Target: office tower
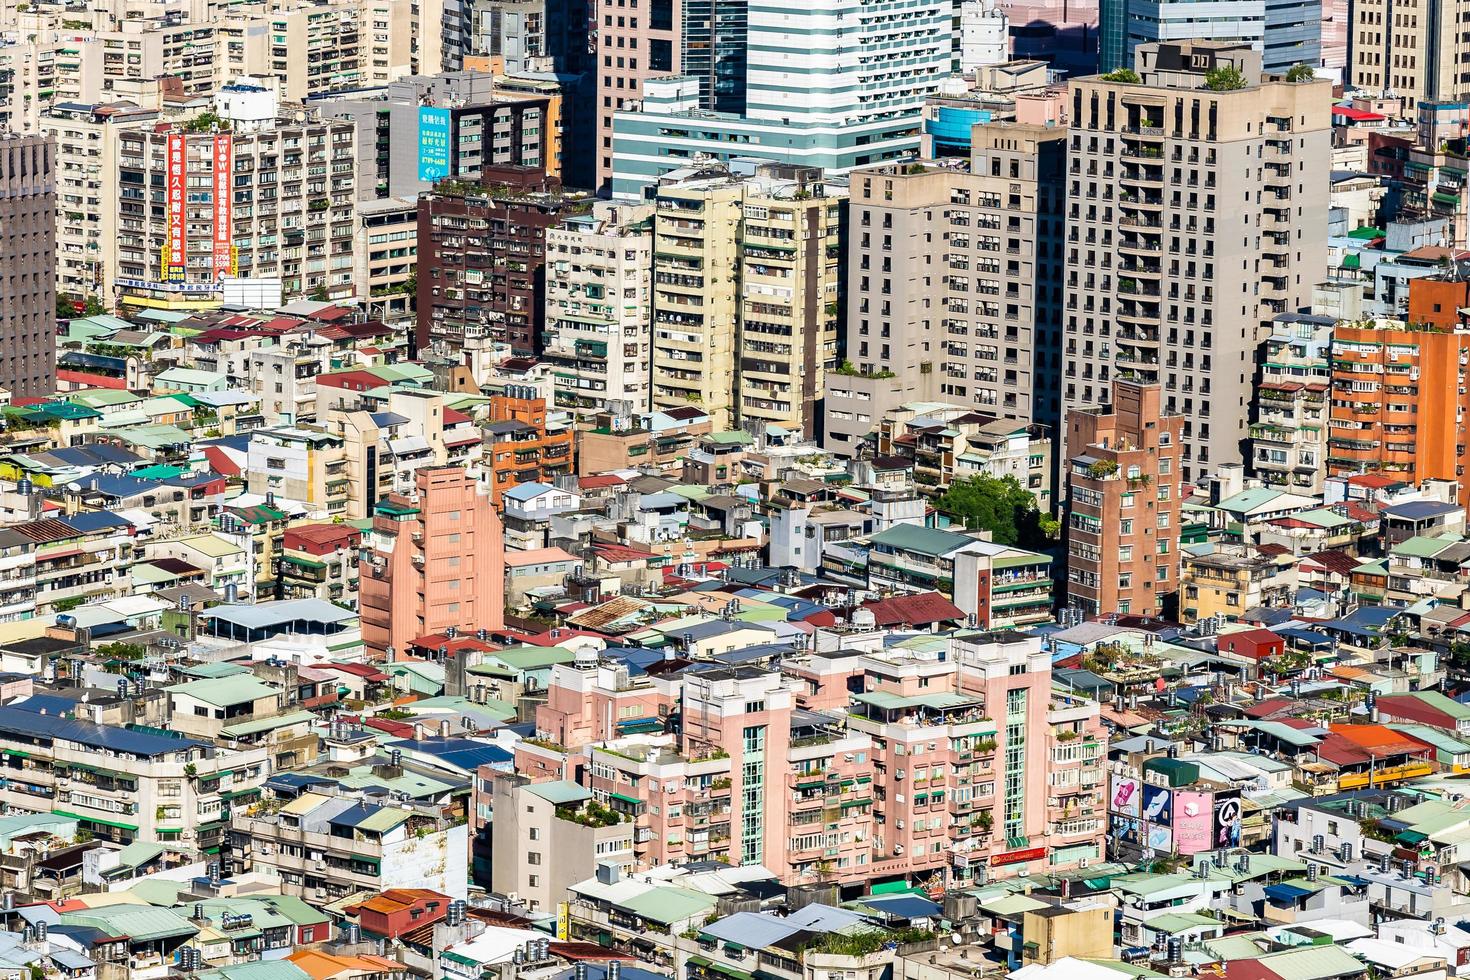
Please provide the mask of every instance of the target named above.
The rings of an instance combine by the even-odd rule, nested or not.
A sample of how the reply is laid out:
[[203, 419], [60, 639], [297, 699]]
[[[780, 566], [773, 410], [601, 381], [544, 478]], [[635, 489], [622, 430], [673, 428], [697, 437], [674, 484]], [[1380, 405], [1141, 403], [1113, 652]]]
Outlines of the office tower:
[[1098, 53], [1098, 72], [1107, 73], [1123, 67], [1131, 67], [1132, 59], [1128, 39], [1128, 0], [1099, 0], [1098, 18], [1099, 28]]
[[640, 104], [614, 113], [601, 150], [615, 197], [640, 198], [660, 175], [687, 165], [697, 155], [721, 161], [742, 157], [831, 170], [848, 170], [913, 152], [919, 145], [919, 117], [925, 100], [948, 74], [953, 60], [953, 0], [838, 0], [835, 4], [749, 8], [744, 115], [715, 115], [702, 111], [700, 83], [678, 66], [654, 74], [679, 76], [640, 84]]
[[[1257, 351], [1276, 315], [1308, 306], [1312, 287], [1326, 271], [1326, 228], [1312, 216], [1325, 213], [1330, 162], [1330, 84], [1260, 80], [1260, 55], [1247, 46], [1196, 42], [1139, 46], [1139, 84], [1088, 77], [1071, 84], [1065, 349], [1064, 408], [1089, 407], [1108, 397], [1114, 379], [1163, 384], [1166, 414], [1183, 414], [1184, 478], [1188, 482], [1219, 464], [1240, 462]], [[1229, 66], [1241, 70], [1245, 87], [1218, 91], [1204, 87], [1209, 69]]]
[[55, 141], [43, 135], [0, 135], [0, 264], [6, 272], [0, 291], [0, 334], [4, 347], [0, 362], [0, 383], [15, 397], [44, 397], [53, 393], [55, 386], [55, 312], [56, 220]]
[[1119, 0], [1126, 17], [1126, 48], [1121, 65], [1132, 66], [1134, 53], [1140, 44], [1196, 40], [1247, 43], [1262, 54], [1263, 71], [1278, 75], [1301, 63], [1316, 68], [1321, 56], [1322, 0], [1162, 0]]
[[1181, 417], [1164, 413], [1161, 386], [1115, 380], [1108, 403], [1098, 408], [1072, 408], [1067, 415], [1067, 439], [1071, 454], [1066, 467], [1068, 485], [1066, 530], [1067, 550], [1066, 604], [1089, 615], [1119, 613], [1149, 616], [1161, 615], [1165, 598], [1177, 590], [1181, 486]]
[[1352, 0], [1346, 85], [1397, 99], [1407, 115], [1421, 102], [1463, 100], [1470, 92], [1470, 84], [1465, 81], [1470, 72], [1470, 31], [1465, 30], [1463, 4], [1450, 0]]
[[829, 370], [836, 367], [839, 262], [842, 242], [841, 195], [827, 188], [814, 169], [770, 165], [759, 168], [755, 176], [741, 179], [717, 168], [686, 181], [667, 184], [659, 189], [654, 222], [654, 317], [652, 403], [657, 410], [693, 405], [711, 415], [717, 430], [755, 420], [815, 436], [820, 426], [821, 400]]
[[639, 100], [644, 96], [643, 85], [646, 80], [679, 73], [681, 69], [682, 47], [680, 33], [682, 0], [646, 0], [647, 5], [635, 15], [631, 9], [618, 8], [612, 0], [591, 0], [595, 4], [590, 21], [594, 54], [596, 117], [594, 154], [596, 160], [595, 179], [598, 189], [606, 188], [613, 175], [613, 153], [614, 117], [627, 103]]
[[1053, 69], [1065, 72], [1069, 78], [1098, 71], [1099, 47], [1099, 14], [1111, 0], [1001, 0], [999, 7], [1008, 16], [1011, 54], [1016, 60], [1040, 60], [1048, 62]]
[[940, 400], [998, 417], [1058, 426], [1062, 295], [1066, 137], [1063, 130], [1007, 123], [978, 126], [969, 170], [929, 165], [892, 165], [855, 172], [851, 179], [845, 341], [847, 368], [827, 376], [825, 446], [850, 457], [890, 410], [908, 401]]
[[1371, 470], [1415, 484], [1427, 479], [1446, 479], [1460, 484], [1460, 504], [1470, 504], [1470, 488], [1463, 479], [1467, 459], [1466, 414], [1470, 409], [1470, 334], [1461, 329], [1427, 325], [1410, 327], [1397, 320], [1342, 322], [1333, 331], [1330, 422], [1328, 431], [1327, 466], [1329, 475], [1346, 475]]
[[1335, 80], [1348, 81], [1349, 53], [1351, 48], [1352, 12], [1352, 0], [1321, 0], [1323, 9], [1323, 21], [1321, 29], [1321, 52], [1319, 63], [1322, 68], [1331, 69], [1329, 73]]
[[446, 181], [420, 197], [417, 242], [417, 311], [416, 341], [421, 351], [433, 350], [458, 360], [468, 351], [498, 343], [508, 344], [515, 354], [539, 355], [544, 344], [545, 300], [545, 233], [571, 209], [583, 210], [588, 204], [582, 197], [563, 194], [557, 182], [533, 168], [485, 168], [481, 186]]
[[547, 231], [546, 361], [552, 365], [555, 408], [571, 412], [577, 420], [588, 424], [599, 414], [623, 405], [625, 415], [647, 411], [650, 393], [652, 278], [652, 205], [626, 205], [598, 202], [590, 213], [571, 216]]
[[681, 36], [682, 50], [681, 59], [682, 73], [699, 79], [699, 105], [712, 111], [740, 114], [746, 109], [747, 37], [748, 29], [748, 0], [681, 0], [682, 26]]
[[404, 653], [414, 639], [453, 627], [469, 635], [479, 629], [498, 630], [504, 626], [504, 550], [502, 524], [491, 503], [490, 494], [460, 465], [417, 469], [413, 494], [393, 494], [379, 501], [374, 510], [370, 556], [361, 563], [360, 608], [362, 635], [370, 659], [389, 662]]

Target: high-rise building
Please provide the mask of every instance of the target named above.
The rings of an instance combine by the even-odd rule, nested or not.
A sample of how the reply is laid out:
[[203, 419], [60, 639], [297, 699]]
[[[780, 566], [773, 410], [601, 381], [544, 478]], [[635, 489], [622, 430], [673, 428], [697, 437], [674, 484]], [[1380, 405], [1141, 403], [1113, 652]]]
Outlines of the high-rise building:
[[1011, 54], [1016, 60], [1040, 60], [1048, 62], [1053, 69], [1066, 72], [1068, 78], [1099, 71], [1099, 11], [1109, 0], [1001, 0], [999, 7], [1008, 16]]
[[1068, 465], [1066, 604], [1090, 615], [1117, 613], [1152, 616], [1161, 614], [1166, 597], [1177, 591], [1178, 579], [1181, 486], [1181, 417], [1164, 413], [1161, 386], [1114, 381], [1109, 404], [1099, 408], [1074, 408], [1067, 413], [1069, 456]]
[[1056, 380], [1060, 372], [1066, 138], [1060, 129], [1019, 124], [976, 126], [971, 166], [893, 165], [856, 172], [851, 180], [845, 333], [846, 367], [827, 376], [826, 446], [849, 457], [888, 412], [906, 402], [933, 400], [972, 406], [983, 414], [1057, 427], [1060, 413]]
[[391, 495], [378, 503], [373, 515], [371, 556], [360, 565], [360, 610], [363, 641], [372, 660], [392, 660], [406, 651], [415, 638], [453, 628], [468, 634], [480, 629], [497, 630], [504, 627], [504, 549], [502, 525], [487, 492], [462, 466], [423, 467], [415, 473], [415, 492], [410, 495]]
[[829, 371], [836, 367], [839, 263], [842, 252], [842, 195], [826, 186], [815, 169], [766, 165], [752, 177], [738, 178], [719, 168], [659, 187], [654, 223], [654, 317], [652, 403], [657, 410], [693, 404], [711, 415], [718, 430], [754, 419], [815, 436], [820, 426], [822, 397]]
[[620, 14], [604, 0], [589, 22], [593, 36], [596, 112], [594, 145], [596, 187], [605, 188], [612, 179], [614, 166], [614, 117], [627, 104], [643, 98], [646, 80], [679, 73], [682, 69], [682, 0], [653, 0], [635, 17], [630, 10]]
[[621, 404], [624, 414], [644, 412], [649, 405], [652, 346], [652, 206], [598, 202], [591, 213], [572, 216], [547, 231], [546, 359], [552, 366], [555, 408], [570, 412], [577, 421], [587, 422]]
[[1262, 54], [1263, 70], [1278, 75], [1301, 63], [1315, 68], [1321, 56], [1322, 0], [1104, 0], [1104, 4], [1120, 3], [1125, 11], [1126, 48], [1122, 65], [1131, 65], [1138, 45], [1161, 42], [1205, 41], [1247, 43]]
[[591, 206], [582, 196], [562, 194], [559, 184], [537, 168], [485, 168], [480, 185], [445, 181], [418, 200], [416, 341], [420, 349], [461, 358], [467, 351], [497, 343], [507, 343], [516, 354], [539, 355], [544, 345], [545, 301], [545, 233], [569, 213], [584, 211]]
[[1351, 24], [1348, 34], [1348, 64], [1346, 86], [1397, 99], [1406, 114], [1422, 102], [1461, 101], [1470, 93], [1470, 83], [1464, 81], [1470, 71], [1470, 32], [1464, 29], [1462, 5], [1454, 0], [1410, 0], [1409, 4], [1388, 0], [1353, 0], [1350, 6]]
[[916, 151], [920, 141], [920, 114], [926, 98], [936, 92], [953, 64], [953, 0], [837, 0], [832, 4], [789, 7], [752, 6], [749, 10], [744, 114], [723, 115], [706, 112], [700, 81], [678, 66], [654, 74], [678, 76], [640, 85], [638, 106], [615, 111], [601, 148], [615, 197], [639, 197], [664, 173], [684, 167], [697, 155], [726, 162], [736, 156], [842, 172]]
[[[1166, 415], [1183, 414], [1184, 480], [1189, 481], [1220, 463], [1240, 463], [1257, 351], [1276, 315], [1309, 305], [1312, 286], [1326, 273], [1326, 228], [1309, 217], [1326, 209], [1330, 160], [1330, 85], [1325, 81], [1291, 82], [1261, 79], [1260, 55], [1248, 46], [1195, 43], [1144, 45], [1138, 48], [1140, 83], [1115, 82], [1098, 75], [1072, 82], [1068, 160], [1067, 287], [1063, 391], [1063, 408], [1089, 407], [1108, 397], [1115, 379], [1163, 385]], [[1222, 90], [1205, 87], [1215, 68], [1235, 68], [1245, 80], [1244, 87]]]
[[681, 0], [681, 73], [699, 79], [699, 99], [701, 106], [715, 112], [744, 113], [746, 106], [747, 41], [749, 11], [748, 0]]
[[52, 394], [55, 388], [55, 315], [56, 222], [55, 141], [48, 136], [0, 134], [0, 265], [6, 272], [0, 288], [0, 337], [4, 337], [4, 350], [0, 357], [0, 383], [15, 397], [40, 397]]

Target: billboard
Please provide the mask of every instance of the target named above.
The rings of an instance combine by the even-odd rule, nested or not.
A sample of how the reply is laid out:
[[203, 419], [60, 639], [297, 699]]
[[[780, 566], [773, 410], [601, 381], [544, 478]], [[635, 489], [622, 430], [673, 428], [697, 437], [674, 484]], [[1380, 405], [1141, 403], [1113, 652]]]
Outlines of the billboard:
[[1156, 852], [1163, 853], [1168, 853], [1172, 851], [1172, 835], [1169, 827], [1161, 825], [1148, 825], [1146, 836], [1146, 846]]
[[229, 134], [214, 135], [212, 156], [213, 166], [213, 208], [212, 269], [213, 276], [216, 280], [234, 273], [232, 189], [233, 156], [232, 138]]
[[1173, 826], [1175, 847], [1179, 853], [1190, 855], [1210, 850], [1214, 847], [1212, 831], [1215, 816], [1214, 797], [1211, 792], [1179, 791], [1174, 796]]
[[167, 281], [180, 281], [184, 279], [187, 254], [186, 213], [187, 179], [187, 138], [183, 133], [168, 135], [166, 147], [166, 183], [168, 223], [167, 248], [164, 276]]
[[1214, 803], [1215, 846], [1228, 848], [1239, 846], [1241, 838], [1241, 828], [1242, 806], [1238, 791], [1227, 795], [1223, 794], [1216, 796]]
[[1115, 813], [1137, 818], [1140, 812], [1140, 784], [1138, 778], [1114, 774], [1111, 777], [1111, 788], [1112, 792], [1110, 810]]
[[418, 118], [418, 180], [425, 182], [432, 182], [448, 177], [450, 170], [450, 139], [451, 121], [449, 109], [420, 106]]
[[1135, 818], [1119, 814], [1115, 814], [1110, 817], [1110, 835], [1115, 842], [1141, 846], [1139, 821]]
[[1142, 790], [1141, 819], [1151, 824], [1167, 826], [1171, 823], [1173, 815], [1171, 791], [1166, 788], [1148, 785], [1143, 785]]

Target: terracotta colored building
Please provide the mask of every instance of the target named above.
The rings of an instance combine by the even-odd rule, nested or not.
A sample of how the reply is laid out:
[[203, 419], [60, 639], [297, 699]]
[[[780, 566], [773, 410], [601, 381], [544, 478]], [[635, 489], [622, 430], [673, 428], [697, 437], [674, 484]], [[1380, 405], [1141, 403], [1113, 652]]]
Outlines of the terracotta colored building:
[[1178, 589], [1182, 417], [1163, 413], [1161, 386], [1114, 381], [1111, 404], [1100, 409], [1079, 409], [1068, 412], [1068, 446], [1072, 454], [1067, 466], [1067, 603], [1091, 615], [1114, 613], [1159, 615], [1165, 597]]
[[1464, 320], [1459, 311], [1470, 306], [1470, 280], [1452, 273], [1409, 280], [1407, 321], [1412, 324], [1421, 324], [1444, 330], [1452, 330], [1463, 324]]
[[363, 638], [371, 659], [381, 661], [399, 659], [417, 637], [454, 627], [458, 632], [473, 635], [477, 629], [498, 630], [504, 628], [504, 546], [502, 525], [488, 494], [461, 466], [426, 467], [415, 472], [415, 494], [388, 496], [376, 506], [373, 519], [371, 559], [361, 566], [360, 609]]
[[394, 940], [404, 933], [445, 918], [451, 897], [432, 890], [411, 888], [389, 888], [358, 906], [359, 923], [364, 932]]
[[[1429, 478], [1462, 480], [1467, 440], [1463, 416], [1470, 403], [1470, 355], [1470, 332], [1441, 329], [1413, 329], [1382, 321], [1368, 326], [1340, 324], [1334, 331], [1332, 385], [1327, 465], [1329, 476], [1376, 470], [1414, 484]], [[1423, 305], [1433, 315], [1430, 293], [1420, 292]], [[1470, 503], [1470, 494], [1462, 481], [1460, 503]]]
[[570, 425], [549, 423], [546, 403], [533, 388], [508, 384], [503, 392], [491, 398], [485, 430], [487, 442], [486, 462], [481, 467], [488, 475], [492, 500], [498, 508], [505, 490], [521, 483], [553, 480], [557, 477], [571, 473], [575, 433]]

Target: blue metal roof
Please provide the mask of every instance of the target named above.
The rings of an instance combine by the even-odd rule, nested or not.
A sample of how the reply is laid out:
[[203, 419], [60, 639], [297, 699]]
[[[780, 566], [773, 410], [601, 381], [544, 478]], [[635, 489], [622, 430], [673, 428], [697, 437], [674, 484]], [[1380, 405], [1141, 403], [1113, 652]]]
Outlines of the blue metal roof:
[[1313, 894], [1310, 890], [1287, 884], [1277, 884], [1264, 887], [1264, 893], [1267, 897], [1280, 902], [1294, 902], [1298, 899]]
[[91, 511], [78, 513], [67, 517], [59, 518], [62, 523], [81, 533], [90, 533], [104, 530], [130, 527], [130, 522], [116, 514], [106, 511]]
[[394, 743], [396, 747], [429, 755], [450, 765], [471, 773], [481, 765], [513, 762], [514, 754], [502, 747], [471, 739], [461, 738], [431, 738], [422, 740], [406, 740]]
[[863, 905], [895, 917], [908, 919], [932, 917], [941, 914], [942, 907], [924, 897], [909, 895], [873, 896], [862, 899]]
[[105, 749], [146, 758], [176, 753], [206, 743], [190, 739], [174, 738], [135, 731], [124, 728], [39, 714], [12, 707], [0, 707], [0, 732], [34, 738], [47, 738], [60, 741], [69, 741], [91, 748]]

